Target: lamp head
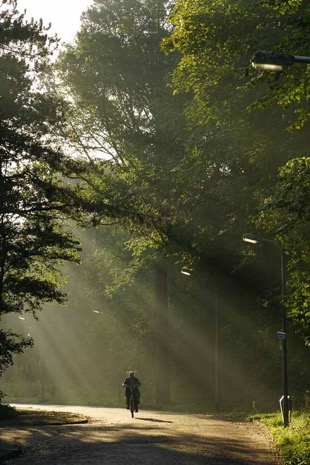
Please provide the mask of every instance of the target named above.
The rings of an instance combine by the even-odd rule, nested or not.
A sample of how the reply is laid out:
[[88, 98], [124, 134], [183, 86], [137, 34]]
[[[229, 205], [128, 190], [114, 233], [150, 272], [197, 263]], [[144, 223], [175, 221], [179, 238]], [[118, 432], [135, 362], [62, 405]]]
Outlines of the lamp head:
[[247, 233], [243, 235], [242, 238], [244, 242], [252, 243], [253, 244], [257, 244], [258, 240], [257, 236], [255, 234], [249, 233]]
[[253, 54], [251, 61], [253, 68], [274, 71], [282, 71], [285, 66], [291, 65], [296, 62], [294, 56], [282, 54], [274, 51], [258, 51]]
[[188, 269], [184, 268], [182, 268], [181, 271], [181, 273], [187, 276], [190, 276], [191, 274], [191, 273]]

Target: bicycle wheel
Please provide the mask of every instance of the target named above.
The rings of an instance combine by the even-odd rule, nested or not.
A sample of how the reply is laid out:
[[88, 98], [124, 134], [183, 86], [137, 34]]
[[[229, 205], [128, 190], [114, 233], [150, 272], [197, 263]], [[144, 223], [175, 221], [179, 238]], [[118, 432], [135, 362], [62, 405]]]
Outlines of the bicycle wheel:
[[134, 404], [134, 398], [135, 397], [131, 396], [130, 401], [130, 408], [132, 419], [134, 416], [135, 407]]

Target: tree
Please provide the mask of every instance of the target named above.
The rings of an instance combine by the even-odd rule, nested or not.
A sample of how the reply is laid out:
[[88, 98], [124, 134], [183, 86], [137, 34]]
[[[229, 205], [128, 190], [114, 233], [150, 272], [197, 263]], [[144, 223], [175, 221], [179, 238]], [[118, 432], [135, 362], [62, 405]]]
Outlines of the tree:
[[[66, 138], [90, 160], [88, 180], [96, 215], [95, 220], [96, 224], [111, 222], [111, 215], [106, 215], [101, 206], [108, 197], [119, 213], [115, 218], [131, 232], [132, 238], [129, 245], [136, 260], [148, 251], [151, 262], [165, 263], [166, 226], [179, 215], [176, 206], [176, 189], [170, 189], [171, 174], [183, 157], [185, 135], [183, 131], [185, 120], [180, 110], [183, 104], [183, 98], [174, 98], [167, 86], [168, 78], [175, 61], [174, 57], [167, 59], [160, 49], [161, 39], [169, 34], [165, 24], [168, 3], [161, 0], [128, 0], [124, 2], [98, 0], [84, 15], [81, 30], [78, 34], [76, 44], [68, 47], [60, 62], [60, 76], [65, 88], [64, 92], [72, 97], [72, 104], [67, 114], [67, 125], [64, 129]], [[168, 371], [168, 359], [162, 357], [161, 372]], [[164, 389], [168, 392], [168, 380]]]
[[[212, 121], [216, 121], [216, 129], [220, 134], [232, 121], [237, 138], [230, 132], [232, 139], [240, 142], [239, 153], [229, 155], [230, 143], [227, 148], [227, 161], [221, 170], [226, 171], [237, 165], [243, 174], [242, 189], [246, 189], [247, 196], [240, 199], [243, 205], [249, 204], [245, 211], [249, 227], [255, 228], [264, 223], [257, 221], [256, 212], [273, 197], [273, 213], [278, 219], [282, 217], [282, 210], [276, 211], [276, 205], [280, 206], [283, 193], [288, 192], [283, 183], [283, 172], [279, 184], [279, 190], [274, 194], [279, 168], [307, 151], [309, 140], [307, 128], [309, 113], [307, 97], [309, 85], [309, 66], [292, 66], [280, 74], [254, 71], [249, 66], [251, 55], [258, 50], [275, 50], [294, 55], [305, 55], [305, 44], [309, 35], [309, 3], [304, 1], [276, 1], [248, 2], [244, 1], [224, 2], [199, 0], [191, 2], [178, 0], [170, 18], [174, 28], [170, 38], [165, 40], [164, 46], [167, 52], [171, 49], [181, 53], [181, 60], [174, 74], [174, 89], [176, 93], [186, 92], [194, 96], [186, 111], [192, 127], [200, 127], [200, 133], [209, 133]], [[309, 273], [304, 268], [302, 249], [307, 248], [303, 234], [299, 235], [299, 246], [295, 246], [292, 228], [286, 236], [281, 229], [277, 238], [285, 243], [292, 278], [300, 264], [303, 277]], [[274, 222], [261, 232], [277, 235]], [[298, 311], [296, 305], [290, 314], [298, 322]], [[301, 308], [300, 319], [304, 320], [304, 312]], [[234, 235], [237, 231], [234, 225], [231, 231]], [[297, 184], [290, 193], [297, 192]], [[238, 131], [241, 126], [245, 137]], [[254, 201], [247, 203], [250, 196]], [[287, 166], [284, 171], [289, 176]]]
[[[171, 19], [174, 28], [172, 35], [166, 42], [167, 49], [177, 50], [183, 55], [174, 77], [175, 91], [193, 91], [195, 99], [188, 111], [197, 123], [218, 117], [222, 110], [217, 104], [219, 97], [225, 104], [225, 108], [241, 99], [244, 92], [252, 92], [252, 104], [264, 108], [272, 103], [278, 104], [282, 108], [292, 109], [291, 124], [295, 114], [301, 126], [307, 119], [308, 106], [306, 97], [307, 93], [309, 74], [307, 67], [291, 67], [284, 73], [250, 72], [249, 64], [252, 54], [258, 50], [274, 50], [293, 55], [303, 55], [309, 32], [309, 6], [307, 1], [301, 0], [294, 2], [288, 0], [281, 2], [271, 0], [254, 2], [240, 1], [215, 1], [196, 0], [190, 3], [182, 0], [177, 0]], [[254, 82], [263, 82], [263, 86], [253, 87]], [[251, 80], [243, 79], [250, 74]]]
[[[283, 114], [281, 107], [250, 114], [245, 112], [263, 91], [248, 84], [251, 79], [238, 68], [231, 71], [230, 63], [236, 63], [236, 55], [225, 55], [226, 51], [236, 51], [246, 74], [251, 46], [244, 61], [244, 39], [256, 25], [262, 25], [267, 2], [247, 11], [250, 2], [238, 2], [243, 8], [240, 13], [235, 2], [199, 2], [203, 7], [193, 24], [189, 46], [195, 47], [195, 30], [199, 32], [200, 49], [191, 58], [196, 67], [188, 80], [179, 83], [188, 87], [189, 93], [173, 95], [170, 87], [171, 74], [183, 53], [181, 48], [167, 57], [160, 52], [159, 43], [170, 34], [165, 21], [166, 5], [159, 1], [107, 1], [99, 0], [84, 16], [83, 26], [74, 45], [65, 52], [58, 71], [64, 87], [53, 88], [43, 94], [48, 109], [59, 115], [65, 114], [66, 120], [55, 118], [53, 126], [66, 137], [66, 146], [71, 145], [73, 157], [59, 157], [49, 152], [60, 176], [54, 178], [45, 158], [41, 172], [37, 164], [34, 179], [29, 176], [22, 187], [35, 186], [35, 198], [49, 201], [44, 205], [55, 208], [40, 215], [40, 225], [49, 225], [69, 213], [85, 225], [119, 224], [127, 229], [127, 235], [103, 236], [100, 249], [92, 255], [85, 252], [89, 266], [78, 292], [74, 294], [68, 327], [74, 327], [83, 346], [75, 348], [83, 359], [86, 372], [100, 387], [101, 375], [88, 366], [84, 343], [100, 365], [102, 353], [109, 354], [103, 366], [113, 379], [119, 359], [119, 333], [123, 336], [121, 346], [126, 352], [127, 330], [137, 335], [130, 360], [140, 360], [149, 368], [146, 358], [153, 354], [151, 325], [157, 309], [153, 310], [149, 292], [152, 274], [161, 310], [169, 309], [169, 316], [163, 311], [156, 325], [156, 341], [162, 338], [161, 329], [167, 330], [159, 351], [164, 382], [159, 378], [157, 401], [167, 400], [169, 373], [179, 398], [198, 399], [205, 403], [212, 393], [214, 325], [214, 288], [219, 289], [221, 365], [221, 395], [226, 402], [240, 399], [240, 386], [249, 386], [247, 403], [255, 390], [248, 380], [253, 379], [266, 389], [274, 387], [273, 380], [278, 378], [280, 358], [274, 351], [277, 342], [270, 329], [277, 330], [277, 313], [268, 311], [278, 294], [270, 258], [265, 256], [251, 266], [240, 268], [242, 244], [241, 237], [265, 197], [272, 194], [279, 166], [299, 150], [308, 135], [282, 137], [292, 113]], [[107, 303], [103, 295], [104, 286], [115, 289], [109, 315], [98, 314]], [[185, 261], [196, 269], [197, 278], [192, 277], [185, 283], [179, 271]], [[31, 237], [23, 236], [33, 250], [34, 225], [39, 222], [38, 215], [26, 218]], [[254, 297], [266, 298], [266, 287], [272, 296], [264, 308], [260, 300], [253, 305]], [[214, 60], [207, 64], [215, 43], [222, 66]], [[126, 273], [129, 262], [136, 286], [131, 286]], [[116, 314], [125, 323], [121, 333], [117, 332]], [[169, 272], [169, 291], [172, 302], [167, 306], [167, 268]], [[49, 134], [55, 152], [60, 138]], [[274, 79], [263, 74], [258, 82], [264, 81], [265, 86]], [[189, 126], [183, 115], [184, 104], [188, 108]], [[198, 2], [187, 2], [187, 9], [197, 8]], [[230, 376], [232, 365], [239, 376], [234, 379]], [[114, 282], [105, 280], [107, 273], [114, 275]], [[47, 226], [41, 244], [50, 236]], [[169, 361], [166, 355], [166, 342], [169, 337]], [[269, 2], [268, 22], [273, 13]], [[206, 34], [206, 17], [211, 35]], [[276, 25], [276, 37], [280, 37], [280, 28]], [[80, 304], [79, 317], [74, 313]], [[112, 251], [104, 248], [108, 241]], [[300, 351], [296, 351], [296, 362], [300, 357]], [[293, 364], [299, 376], [298, 363]], [[298, 138], [300, 146], [293, 148]], [[127, 359], [122, 352], [121, 362]], [[38, 294], [33, 305], [37, 307]], [[119, 259], [126, 256], [125, 264]]]
[[[246, 188], [257, 174], [248, 161], [246, 150], [239, 154], [239, 141], [246, 137], [241, 131], [233, 137], [235, 119], [220, 134], [215, 125], [211, 125], [207, 135], [198, 131], [189, 133], [183, 111], [187, 97], [173, 95], [169, 85], [171, 74], [179, 59], [178, 53], [166, 57], [160, 49], [161, 41], [170, 34], [165, 22], [167, 12], [164, 1], [133, 1], [119, 2], [100, 0], [85, 13], [82, 28], [74, 45], [68, 47], [59, 64], [59, 76], [64, 86], [63, 93], [70, 96], [64, 134], [67, 140], [90, 162], [84, 178], [89, 184], [89, 195], [94, 209], [93, 224], [110, 223], [112, 218], [102, 207], [107, 204], [119, 214], [113, 218], [125, 226], [133, 237], [126, 243], [132, 252], [134, 264], [147, 256], [148, 263], [155, 265], [158, 322], [155, 331], [160, 373], [157, 400], [162, 403], [168, 399], [169, 362], [166, 345], [167, 336], [159, 333], [168, 329], [166, 313], [158, 310], [167, 309], [167, 268], [172, 261], [179, 270], [185, 260], [211, 263], [224, 274], [238, 263], [241, 255], [231, 250], [232, 231], [235, 226], [240, 233], [238, 239], [233, 239], [237, 252], [241, 247], [241, 236], [248, 206], [241, 210], [240, 205]], [[238, 152], [238, 159], [231, 158]], [[244, 176], [245, 167], [249, 177]]]
[[[64, 175], [68, 174], [72, 162], [56, 146], [51, 134], [51, 128], [61, 120], [61, 102], [53, 99], [43, 87], [41, 78], [50, 66], [50, 55], [57, 42], [56, 38], [49, 38], [40, 22], [25, 22], [23, 15], [18, 12], [16, 1], [2, 1], [0, 7], [0, 45], [1, 49], [0, 62], [1, 101], [0, 144], [0, 192], [1, 196], [0, 215], [0, 318], [9, 313], [31, 312], [35, 315], [41, 309], [43, 304], [50, 301], [63, 302], [65, 297], [59, 289], [61, 281], [59, 267], [62, 260], [78, 261], [79, 242], [64, 224], [64, 220], [73, 207], [73, 198], [76, 198], [75, 188], [64, 183]], [[15, 332], [9, 329], [1, 330], [0, 347], [0, 373], [13, 362], [12, 356], [31, 344], [31, 339], [19, 338]]]
[[297, 159], [293, 159], [280, 169], [278, 184], [273, 195], [265, 200], [265, 204], [258, 218], [258, 226], [272, 234], [277, 236], [285, 250], [289, 250], [289, 260], [288, 264], [289, 272], [287, 286], [289, 290], [287, 298], [287, 307], [288, 315], [294, 320], [296, 329], [302, 333], [307, 345], [310, 343], [309, 312], [309, 296], [310, 274], [309, 251], [310, 244], [309, 239], [310, 217], [309, 207], [310, 191], [309, 185], [310, 173], [310, 157], [304, 157]]

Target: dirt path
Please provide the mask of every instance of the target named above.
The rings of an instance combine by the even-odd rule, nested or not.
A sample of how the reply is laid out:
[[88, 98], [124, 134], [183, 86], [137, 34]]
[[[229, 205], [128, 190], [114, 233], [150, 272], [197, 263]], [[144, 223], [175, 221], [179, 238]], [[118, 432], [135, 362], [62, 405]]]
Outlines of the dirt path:
[[213, 465], [276, 465], [275, 453], [261, 428], [251, 423], [233, 423], [219, 419], [211, 415], [178, 414], [169, 412], [143, 411], [139, 412], [134, 419], [130, 419], [130, 413], [124, 409], [51, 406], [41, 406], [45, 409], [76, 412], [92, 417], [88, 424], [76, 425], [33, 427], [25, 427], [18, 429], [6, 428], [1, 431], [2, 438], [10, 442], [12, 447], [25, 447], [25, 454], [13, 460], [11, 465], [133, 465], [196, 465], [200, 464]]

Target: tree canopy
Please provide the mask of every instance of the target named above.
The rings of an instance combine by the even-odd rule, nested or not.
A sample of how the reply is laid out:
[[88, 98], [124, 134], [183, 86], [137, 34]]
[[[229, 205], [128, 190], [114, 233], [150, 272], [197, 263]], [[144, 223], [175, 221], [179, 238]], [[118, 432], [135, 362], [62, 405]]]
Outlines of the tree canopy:
[[[39, 24], [20, 24], [35, 30], [42, 47], [32, 38], [31, 59], [19, 57], [24, 50], [22, 39], [16, 39], [20, 47], [2, 54], [18, 58], [14, 66], [17, 81], [31, 77], [22, 87], [18, 87], [8, 108], [16, 110], [7, 116], [3, 149], [3, 240], [9, 238], [3, 250], [3, 309], [36, 311], [50, 299], [60, 303], [64, 297], [58, 288], [58, 262], [75, 259], [78, 245], [65, 221], [69, 216], [85, 228], [92, 227], [93, 249], [85, 232], [83, 277], [72, 299], [71, 308], [78, 313], [78, 323], [72, 323], [79, 337], [98, 359], [100, 351], [110, 355], [104, 366], [113, 378], [113, 364], [133, 363], [134, 356], [148, 372], [147, 381], [151, 386], [156, 378], [148, 366], [154, 352], [161, 361], [163, 386], [171, 375], [172, 386], [184, 385], [175, 396], [187, 400], [193, 391], [202, 402], [206, 391], [212, 396], [217, 371], [212, 359], [216, 343], [215, 332], [219, 330], [222, 396], [240, 400], [240, 385], [249, 386], [249, 398], [273, 390], [280, 377], [281, 355], [276, 348], [280, 309], [280, 280], [277, 251], [271, 247], [245, 248], [241, 235], [251, 231], [278, 241], [284, 248], [287, 265], [286, 309], [291, 322], [292, 369], [296, 375], [303, 363], [305, 349], [300, 342], [309, 342], [309, 246], [308, 67], [296, 64], [277, 74], [251, 69], [250, 58], [256, 50], [276, 50], [302, 56], [309, 31], [309, 5], [303, 1], [232, 1], [95, 0], [84, 16], [74, 43], [65, 47], [52, 71], [48, 64], [48, 40]], [[307, 388], [308, 368], [303, 367], [302, 380], [294, 376], [295, 393]], [[126, 354], [127, 331], [137, 332], [130, 357]], [[108, 307], [113, 317], [101, 315], [98, 328], [91, 313], [101, 314], [101, 306]], [[184, 266], [192, 273], [186, 282], [180, 272]], [[117, 335], [121, 334], [124, 354], [117, 350]], [[235, 377], [227, 372], [228, 366], [233, 366]], [[100, 376], [92, 377], [99, 384]]]
[[[79, 242], [62, 222], [70, 210], [70, 187], [65, 186], [61, 176], [68, 171], [68, 158], [56, 146], [51, 135], [51, 128], [61, 119], [61, 105], [43, 90], [42, 77], [50, 67], [50, 56], [57, 40], [47, 36], [41, 22], [25, 22], [23, 14], [18, 13], [16, 1], [2, 1], [0, 7], [1, 22], [0, 27], [0, 89], [1, 112], [0, 133], [0, 191], [1, 195], [0, 216], [0, 316], [13, 312], [19, 314], [29, 311], [35, 313], [47, 302], [52, 301], [63, 302], [65, 296], [58, 289], [61, 282], [58, 268], [61, 260], [78, 260]], [[14, 332], [1, 329], [1, 343], [0, 348], [1, 358], [0, 373], [12, 362], [12, 355], [30, 344], [31, 340], [23, 339], [17, 342], [18, 337]]]
[[[233, 130], [229, 132], [238, 142], [239, 154], [228, 157], [227, 166], [237, 161], [243, 151], [245, 164], [239, 166], [248, 181], [246, 185], [247, 195], [255, 199], [248, 211], [249, 227], [277, 239], [284, 246], [288, 260], [290, 291], [304, 303], [298, 310], [295, 302], [291, 316], [301, 321], [305, 321], [305, 313], [301, 307], [308, 307], [308, 285], [309, 267], [304, 261], [304, 251], [308, 249], [307, 214], [302, 205], [301, 199], [309, 199], [309, 177], [307, 171], [297, 167], [307, 165], [307, 156], [309, 113], [309, 66], [294, 65], [279, 73], [251, 70], [249, 65], [252, 54], [258, 50], [273, 50], [292, 55], [305, 55], [305, 45], [309, 37], [309, 3], [304, 1], [250, 1], [209, 1], [199, 0], [190, 2], [178, 0], [170, 18], [173, 27], [172, 35], [163, 43], [167, 53], [171, 50], [181, 52], [181, 59], [174, 73], [174, 93], [186, 92], [194, 96], [187, 108], [187, 113], [193, 127], [202, 126], [202, 131], [207, 131], [211, 121], [216, 120], [219, 133], [232, 122]], [[246, 138], [240, 139], [240, 127]], [[293, 221], [295, 207], [298, 221]], [[249, 166], [255, 171], [250, 178]], [[262, 207], [263, 213], [256, 214]], [[279, 181], [275, 192], [275, 182]], [[242, 188], [239, 181], [237, 189]], [[290, 304], [288, 298], [287, 306], [289, 310]]]

